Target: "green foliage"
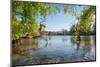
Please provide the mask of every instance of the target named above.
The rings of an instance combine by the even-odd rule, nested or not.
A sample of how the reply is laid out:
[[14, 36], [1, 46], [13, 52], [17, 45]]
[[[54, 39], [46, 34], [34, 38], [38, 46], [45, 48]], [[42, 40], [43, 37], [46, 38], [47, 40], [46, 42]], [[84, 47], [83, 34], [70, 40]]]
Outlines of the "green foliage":
[[96, 9], [95, 6], [91, 6], [89, 7], [85, 7], [83, 11], [83, 13], [79, 18], [79, 24], [80, 22], [79, 26], [84, 32], [88, 32], [90, 28], [91, 24], [92, 20], [93, 22], [93, 17], [95, 14]]
[[[76, 40], [78, 40], [79, 36], [80, 38], [80, 33], [84, 32], [85, 33], [89, 33], [90, 31], [93, 20], [96, 20], [92, 18], [94, 17], [92, 16], [95, 16], [96, 8], [95, 6], [87, 6], [89, 7], [84, 7], [84, 8], [81, 15], [77, 18], [78, 20], [78, 22], [74, 27], [70, 28], [73, 30], [70, 31], [73, 31], [74, 28], [76, 30], [74, 30], [73, 34]], [[95, 29], [95, 26], [94, 27]]]
[[[11, 22], [12, 26], [12, 39], [15, 40], [21, 37], [22, 35], [23, 37], [26, 33], [30, 34], [35, 33], [35, 34], [39, 34], [39, 23], [38, 18], [40, 17], [45, 18], [50, 15], [55, 14], [59, 12], [60, 12], [60, 8], [52, 4], [46, 3], [41, 3], [41, 2], [39, 3], [33, 2], [17, 1], [13, 1], [12, 6], [12, 24]], [[83, 11], [83, 14], [78, 18], [79, 22], [80, 23], [76, 25], [76, 33], [75, 31], [74, 35], [77, 35], [79, 32], [81, 28], [84, 32], [87, 32], [89, 29], [91, 25], [92, 17], [95, 13], [95, 7], [91, 6], [93, 7], [85, 7]], [[63, 5], [63, 9], [65, 14], [68, 13], [69, 13], [74, 16], [76, 16], [76, 12], [77, 13], [75, 8], [73, 6]], [[45, 25], [41, 25], [45, 28], [47, 26]]]
[[[30, 34], [35, 33], [35, 34], [39, 34], [39, 28], [38, 24], [39, 26], [38, 17], [42, 17], [45, 18], [50, 15], [53, 14], [57, 13], [59, 11], [58, 8], [51, 4], [41, 3], [28, 2], [22, 1], [13, 1], [12, 6], [13, 6], [12, 9], [12, 24], [11, 22], [12, 26], [12, 39], [14, 40], [19, 39], [22, 35], [23, 37], [26, 33]], [[44, 27], [46, 27], [45, 24]]]
[[63, 9], [65, 14], [69, 13], [70, 14], [73, 16], [77, 16], [76, 8], [74, 6], [68, 5], [63, 5]]
[[[71, 30], [70, 30], [73, 34], [75, 36], [79, 35], [81, 31], [82, 32], [86, 33], [90, 32], [91, 26], [93, 25], [92, 22], [96, 19], [93, 19], [93, 16], [95, 16], [96, 8], [95, 6], [84, 6], [82, 11], [81, 15], [77, 17], [78, 23], [77, 24], [72, 26]], [[71, 8], [73, 14], [73, 11], [76, 11], [74, 9], [76, 8]], [[95, 29], [95, 26], [94, 27]]]
[[14, 16], [14, 20], [12, 22], [12, 30], [13, 34], [12, 32], [12, 38], [13, 40], [18, 39], [20, 38], [18, 37], [21, 37], [23, 32], [22, 28], [23, 28], [21, 24], [19, 23], [15, 17]]

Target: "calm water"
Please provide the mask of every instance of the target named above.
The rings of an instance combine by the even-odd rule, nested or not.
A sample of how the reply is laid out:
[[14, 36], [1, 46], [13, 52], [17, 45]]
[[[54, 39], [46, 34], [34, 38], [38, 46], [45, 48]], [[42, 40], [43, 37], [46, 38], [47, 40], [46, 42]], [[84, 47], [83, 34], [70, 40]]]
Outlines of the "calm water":
[[95, 59], [95, 45], [96, 47], [95, 40], [95, 36], [81, 36], [81, 40], [80, 43], [73, 42], [75, 41], [73, 39], [72, 36], [43, 36], [43, 37], [36, 39], [23, 39], [19, 42], [12, 45], [17, 45], [12, 48], [13, 49], [12, 60], [12, 65], [21, 65], [34, 64], [32, 65], [37, 64], [53, 63], [73, 62], [78, 61], [94, 61]]

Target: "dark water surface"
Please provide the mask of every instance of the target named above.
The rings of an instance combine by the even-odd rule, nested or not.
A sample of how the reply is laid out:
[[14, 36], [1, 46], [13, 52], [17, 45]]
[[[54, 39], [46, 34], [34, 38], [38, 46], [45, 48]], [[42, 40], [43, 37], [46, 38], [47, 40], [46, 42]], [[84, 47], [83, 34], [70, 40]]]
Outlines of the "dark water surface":
[[26, 65], [33, 64], [33, 65], [37, 64], [41, 64], [56, 63], [70, 62], [81, 61], [95, 61], [95, 45], [96, 47], [95, 40], [95, 36], [81, 36], [81, 40], [80, 43], [76, 43], [73, 39], [72, 36], [43, 36], [43, 37], [35, 39], [23, 39], [19, 42], [11, 45], [17, 45], [13, 47], [12, 50], [12, 65]]

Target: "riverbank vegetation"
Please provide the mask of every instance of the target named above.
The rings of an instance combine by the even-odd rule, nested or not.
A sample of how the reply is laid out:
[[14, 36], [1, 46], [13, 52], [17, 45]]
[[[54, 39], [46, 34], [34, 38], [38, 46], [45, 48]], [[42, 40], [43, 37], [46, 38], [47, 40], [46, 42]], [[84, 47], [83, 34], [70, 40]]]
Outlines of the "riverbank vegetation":
[[12, 24], [11, 22], [12, 26], [12, 40], [14, 40], [19, 39], [19, 38], [30, 34], [34, 36], [39, 36], [40, 34], [41, 29], [42, 25], [44, 27], [46, 26], [42, 24], [41, 23], [39, 28], [39, 24], [38, 17], [42, 17], [43, 19], [47, 17], [46, 16], [56, 13], [57, 13], [58, 9], [57, 8], [52, 6], [51, 4], [39, 3], [30, 2], [18, 1], [13, 1], [12, 7], [13, 5], [12, 10]]
[[[46, 22], [47, 16], [54, 14], [56, 14], [60, 12], [60, 7], [55, 6], [54, 4], [44, 3], [29, 2], [19, 1], [13, 1], [12, 6], [13, 6], [12, 9], [12, 20], [11, 24], [12, 28], [12, 40], [16, 40], [21, 38], [22, 37], [33, 36], [30, 38], [43, 35], [43, 31], [44, 32], [48, 33], [48, 32], [44, 30], [46, 27], [46, 25], [44, 23]], [[66, 34], [77, 36], [77, 40], [81, 39], [80, 38], [80, 35], [85, 35], [83, 34], [91, 35], [91, 34], [95, 35], [96, 33], [95, 34], [96, 30], [95, 17], [96, 10], [95, 6], [85, 6], [83, 10], [82, 9], [82, 14], [79, 16], [77, 16], [77, 10], [76, 12], [74, 6], [73, 8], [68, 6], [69, 5], [63, 5], [63, 11], [65, 14], [68, 13], [76, 17], [78, 21], [76, 25], [72, 25], [72, 28], [71, 26], [70, 31], [62, 30], [61, 32], [60, 30], [60, 34], [64, 35], [68, 35]], [[48, 36], [50, 33], [53, 34], [53, 33], [57, 35], [58, 33], [59, 35], [59, 32], [50, 32], [49, 33]], [[39, 18], [42, 18], [40, 23]], [[63, 22], [62, 23], [63, 25]]]
[[85, 7], [82, 12], [82, 15], [78, 17], [78, 23], [76, 25], [76, 29], [75, 27], [76, 32], [74, 32], [74, 35], [78, 36], [76, 37], [77, 39], [78, 42], [80, 39], [80, 33], [83, 32], [83, 33], [88, 34], [92, 32], [93, 32], [95, 36], [96, 32], [96, 28], [95, 25], [97, 24], [95, 22], [96, 18], [95, 20], [96, 8], [93, 6], [89, 7]]

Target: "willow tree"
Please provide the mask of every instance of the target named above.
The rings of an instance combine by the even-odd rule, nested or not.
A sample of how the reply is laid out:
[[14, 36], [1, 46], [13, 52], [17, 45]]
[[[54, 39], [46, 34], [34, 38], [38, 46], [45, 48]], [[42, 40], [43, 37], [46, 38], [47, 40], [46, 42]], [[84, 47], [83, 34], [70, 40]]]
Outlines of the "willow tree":
[[84, 7], [83, 12], [82, 10], [82, 15], [78, 17], [78, 24], [76, 26], [76, 30], [75, 34], [77, 37], [77, 41], [80, 41], [80, 32], [81, 30], [86, 33], [88, 33], [90, 29], [91, 25], [93, 21], [94, 20], [96, 20], [92, 18], [95, 16], [96, 8], [95, 6], [90, 6], [88, 7]]
[[12, 6], [12, 24], [11, 22], [12, 26], [12, 39], [15, 40], [19, 38], [27, 33], [34, 33], [36, 34], [34, 35], [39, 34], [38, 28], [39, 30], [38, 22], [39, 24], [38, 17], [40, 17], [45, 18], [50, 15], [53, 14], [57, 13], [59, 11], [57, 7], [53, 6], [52, 4], [40, 3], [32, 2], [18, 1], [13, 1]]

